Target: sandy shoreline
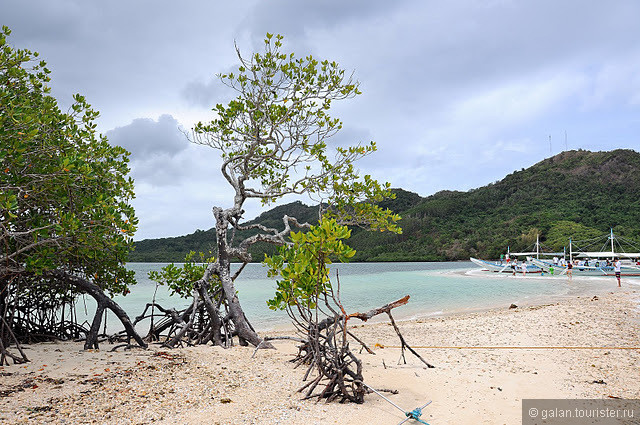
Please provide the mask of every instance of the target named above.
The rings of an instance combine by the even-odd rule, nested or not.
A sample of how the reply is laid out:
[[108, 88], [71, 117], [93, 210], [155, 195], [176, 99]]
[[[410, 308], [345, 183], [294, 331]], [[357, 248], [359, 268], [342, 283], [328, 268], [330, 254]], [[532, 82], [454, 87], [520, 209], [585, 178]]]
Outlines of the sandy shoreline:
[[[419, 353], [437, 368], [429, 369], [408, 353], [407, 364], [399, 364], [399, 341], [388, 324], [367, 324], [353, 329], [371, 348], [378, 344], [386, 348], [375, 348], [375, 355], [361, 353], [366, 382], [373, 387], [399, 390], [399, 395], [386, 395], [398, 405], [410, 410], [432, 399], [432, 404], [424, 410], [423, 419], [432, 424], [521, 424], [521, 399], [526, 398], [640, 398], [640, 350], [621, 349], [640, 346], [640, 294], [633, 285], [595, 296], [570, 297], [560, 302], [509, 309], [505, 307], [488, 311], [402, 321], [399, 325], [408, 343], [416, 347], [486, 347], [482, 348], [418, 348]], [[27, 347], [30, 364], [0, 367], [0, 423], [177, 423], [238, 424], [242, 423], [295, 424], [394, 424], [404, 419], [402, 413], [375, 394], [367, 395], [365, 405], [331, 404], [302, 401], [297, 389], [302, 385], [303, 369], [293, 369], [289, 361], [297, 349], [292, 341], [275, 342], [278, 350], [260, 350], [253, 359], [253, 348], [237, 347], [227, 350], [211, 346], [171, 350], [155, 346], [148, 350], [110, 351], [111, 345], [103, 344], [100, 351], [83, 351], [78, 343], [46, 343]], [[591, 348], [521, 348], [516, 347], [587, 347]]]

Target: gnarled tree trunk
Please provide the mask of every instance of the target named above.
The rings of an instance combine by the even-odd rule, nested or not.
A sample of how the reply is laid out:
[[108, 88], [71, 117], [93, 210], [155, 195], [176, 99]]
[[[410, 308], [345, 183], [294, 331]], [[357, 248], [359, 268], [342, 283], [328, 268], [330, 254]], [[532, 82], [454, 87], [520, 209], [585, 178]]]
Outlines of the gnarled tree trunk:
[[92, 282], [81, 277], [70, 274], [60, 270], [56, 270], [48, 273], [57, 280], [65, 281], [75, 286], [80, 292], [85, 293], [94, 298], [97, 304], [97, 308], [92, 325], [86, 339], [84, 349], [98, 348], [98, 344], [97, 340], [99, 328], [103, 313], [106, 308], [112, 311], [124, 326], [127, 336], [134, 339], [140, 346], [145, 348], [148, 346], [139, 335], [133, 325], [126, 312], [117, 303], [107, 296], [99, 286]]
[[247, 251], [240, 251], [229, 246], [228, 233], [230, 222], [234, 215], [239, 215], [237, 210], [223, 210], [219, 208], [215, 208], [214, 213], [216, 220], [216, 230], [218, 253], [217, 261], [209, 267], [219, 278], [222, 286], [224, 299], [229, 310], [230, 317], [233, 323], [241, 345], [245, 345], [249, 343], [257, 347], [266, 348], [273, 348], [272, 344], [265, 341], [261, 338], [250, 324], [245, 315], [238, 298], [231, 273], [231, 255], [235, 254], [241, 259], [250, 261], [250, 257]]

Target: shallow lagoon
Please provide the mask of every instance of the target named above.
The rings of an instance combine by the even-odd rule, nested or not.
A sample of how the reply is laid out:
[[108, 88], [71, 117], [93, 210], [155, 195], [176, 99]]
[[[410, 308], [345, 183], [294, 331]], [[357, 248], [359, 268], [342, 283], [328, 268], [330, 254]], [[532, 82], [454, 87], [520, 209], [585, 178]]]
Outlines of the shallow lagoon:
[[[609, 277], [574, 277], [571, 281], [565, 276], [530, 274], [526, 276], [482, 271], [470, 262], [431, 262], [427, 263], [357, 263], [332, 265], [332, 280], [337, 288], [336, 272], [339, 276], [341, 301], [348, 312], [365, 311], [409, 295], [411, 299], [407, 305], [393, 311], [396, 318], [413, 318], [489, 309], [499, 307], [507, 308], [510, 304], [525, 305], [551, 302], [570, 296], [588, 295], [592, 296], [616, 288], [615, 278]], [[283, 312], [269, 310], [265, 301], [274, 295], [275, 280], [267, 277], [265, 267], [260, 264], [249, 264], [235, 283], [239, 298], [247, 316], [257, 330], [263, 331], [289, 325], [288, 316]], [[148, 279], [147, 273], [152, 270], [158, 270], [166, 264], [160, 263], [131, 263], [126, 266], [135, 271], [138, 284], [132, 287], [129, 295], [115, 297], [132, 319], [141, 313], [146, 303], [151, 302], [155, 294], [157, 302], [164, 307], [183, 308], [191, 302], [169, 294], [168, 289]], [[107, 317], [109, 333], [118, 330], [122, 327], [111, 312]], [[88, 313], [93, 311], [93, 301], [87, 297], [86, 303]], [[79, 315], [83, 313], [85, 305], [81, 301]], [[142, 333], [146, 330], [148, 323], [138, 328]], [[635, 285], [639, 279], [629, 279]]]

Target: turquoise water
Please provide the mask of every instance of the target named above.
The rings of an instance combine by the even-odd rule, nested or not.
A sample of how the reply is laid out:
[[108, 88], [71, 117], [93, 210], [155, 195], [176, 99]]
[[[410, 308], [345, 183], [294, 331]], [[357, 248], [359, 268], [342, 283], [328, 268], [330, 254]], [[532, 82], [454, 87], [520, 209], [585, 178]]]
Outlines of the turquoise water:
[[[617, 284], [613, 277], [574, 277], [571, 282], [564, 276], [551, 276], [529, 275], [525, 277], [482, 271], [470, 262], [437, 263], [364, 263], [332, 265], [332, 281], [337, 289], [336, 271], [339, 275], [341, 300], [348, 313], [367, 311], [408, 295], [412, 297], [407, 305], [393, 311], [396, 318], [409, 318], [440, 315], [508, 306], [512, 303], [520, 305], [554, 301], [569, 296], [598, 294], [608, 290], [615, 290]], [[260, 264], [249, 264], [235, 283], [240, 301], [248, 318], [257, 330], [268, 330], [288, 325], [288, 318], [284, 312], [275, 312], [268, 309], [265, 301], [274, 295], [275, 280], [267, 278], [265, 267]], [[184, 308], [191, 302], [169, 294], [167, 288], [159, 286], [147, 278], [149, 270], [159, 270], [165, 263], [130, 263], [127, 267], [135, 271], [138, 284], [132, 287], [129, 295], [114, 298], [132, 318], [141, 313], [146, 303], [151, 302], [155, 291], [156, 302], [165, 307]], [[109, 332], [120, 330], [121, 326], [112, 313], [107, 318]], [[86, 298], [87, 312], [94, 312], [91, 298]], [[148, 325], [138, 326], [143, 334]], [[85, 304], [80, 303], [82, 311]]]

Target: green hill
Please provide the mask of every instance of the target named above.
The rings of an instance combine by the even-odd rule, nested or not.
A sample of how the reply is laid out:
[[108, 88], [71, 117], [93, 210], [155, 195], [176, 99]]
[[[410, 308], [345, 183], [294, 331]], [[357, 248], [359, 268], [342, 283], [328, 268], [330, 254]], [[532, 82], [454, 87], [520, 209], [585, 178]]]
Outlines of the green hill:
[[[403, 234], [397, 235], [355, 229], [349, 242], [357, 251], [354, 261], [436, 261], [466, 259], [470, 256], [496, 258], [510, 246], [512, 251], [528, 249], [539, 233], [542, 241], [550, 250], [560, 250], [567, 245], [570, 236], [575, 240], [587, 239], [607, 232], [611, 226], [617, 235], [640, 242], [640, 154], [632, 150], [618, 150], [606, 152], [592, 152], [580, 150], [565, 152], [544, 160], [529, 168], [510, 174], [500, 181], [468, 192], [442, 191], [426, 198], [400, 189], [395, 189], [396, 199], [386, 201], [383, 205], [402, 215]], [[180, 261], [189, 250], [210, 250], [215, 242], [215, 232], [208, 230], [181, 237], [139, 241], [130, 261]], [[314, 220], [318, 209], [297, 202], [277, 207], [260, 215], [255, 221], [270, 225], [280, 224], [284, 213], [302, 220]], [[262, 247], [256, 247], [253, 258], [260, 260]]]

